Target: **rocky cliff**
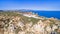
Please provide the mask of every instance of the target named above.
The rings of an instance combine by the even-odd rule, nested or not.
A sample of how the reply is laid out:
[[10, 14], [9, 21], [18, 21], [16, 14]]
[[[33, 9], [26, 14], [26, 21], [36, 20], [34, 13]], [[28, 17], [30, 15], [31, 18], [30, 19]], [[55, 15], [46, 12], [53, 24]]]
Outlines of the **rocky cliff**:
[[0, 12], [0, 34], [60, 34], [60, 20], [55, 18], [50, 18], [42, 17], [32, 13], [33, 12], [12, 12], [8, 11], [6, 12]]

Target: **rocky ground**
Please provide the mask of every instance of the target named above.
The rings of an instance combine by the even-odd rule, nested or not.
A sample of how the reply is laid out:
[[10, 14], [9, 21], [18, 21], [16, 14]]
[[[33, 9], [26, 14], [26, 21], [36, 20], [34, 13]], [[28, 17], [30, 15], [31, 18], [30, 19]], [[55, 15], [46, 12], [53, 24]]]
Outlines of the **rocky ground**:
[[[60, 20], [55, 18], [50, 18], [42, 17], [32, 13], [33, 12], [24, 12], [26, 13], [22, 12], [0, 12], [0, 34], [60, 34]], [[24, 15], [25, 15], [25, 16], [24, 17]], [[29, 16], [31, 17], [28, 17]], [[32, 16], [33, 16], [33, 17], [32, 18]]]

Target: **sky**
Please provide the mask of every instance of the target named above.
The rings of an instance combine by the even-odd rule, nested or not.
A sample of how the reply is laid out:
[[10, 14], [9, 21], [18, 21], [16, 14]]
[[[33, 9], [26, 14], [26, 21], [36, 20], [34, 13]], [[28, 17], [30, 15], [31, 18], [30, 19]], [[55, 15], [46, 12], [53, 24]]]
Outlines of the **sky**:
[[58, 11], [56, 10], [60, 11], [60, 0], [0, 0], [0, 10], [10, 10], [21, 9], [25, 9], [38, 10], [47, 10], [52, 11], [50, 10], [54, 10]]

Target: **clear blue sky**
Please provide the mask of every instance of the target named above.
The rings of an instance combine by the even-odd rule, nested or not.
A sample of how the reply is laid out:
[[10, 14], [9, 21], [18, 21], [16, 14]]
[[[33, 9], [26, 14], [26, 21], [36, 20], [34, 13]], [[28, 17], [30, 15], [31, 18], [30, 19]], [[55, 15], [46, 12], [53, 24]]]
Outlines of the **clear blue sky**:
[[7, 9], [11, 10], [12, 8], [12, 10], [17, 9], [26, 9], [39, 10], [60, 10], [60, 0], [0, 0], [0, 10], [9, 10]]

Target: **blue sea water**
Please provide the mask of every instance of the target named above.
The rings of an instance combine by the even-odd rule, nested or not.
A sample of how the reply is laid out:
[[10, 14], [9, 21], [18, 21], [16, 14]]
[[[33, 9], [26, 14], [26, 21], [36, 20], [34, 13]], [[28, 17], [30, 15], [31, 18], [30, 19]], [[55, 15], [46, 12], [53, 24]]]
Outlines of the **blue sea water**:
[[47, 18], [53, 17], [59, 19], [60, 19], [60, 11], [34, 11], [34, 13], [36, 13], [40, 16], [49, 17]]

